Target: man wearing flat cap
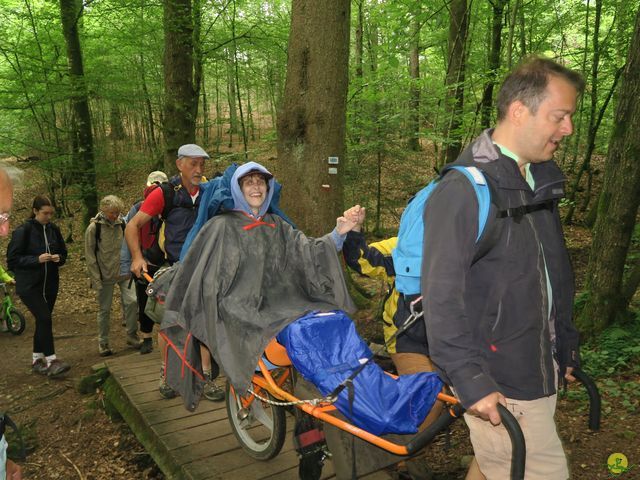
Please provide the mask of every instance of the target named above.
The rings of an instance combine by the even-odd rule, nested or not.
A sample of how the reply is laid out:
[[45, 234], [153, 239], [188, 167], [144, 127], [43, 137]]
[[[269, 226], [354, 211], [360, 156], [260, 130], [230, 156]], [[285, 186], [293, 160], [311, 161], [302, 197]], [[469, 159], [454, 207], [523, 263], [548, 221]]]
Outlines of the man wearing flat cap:
[[[169, 187], [163, 186], [152, 191], [144, 201], [139, 210], [127, 225], [125, 232], [126, 240], [132, 256], [131, 271], [138, 277], [142, 277], [143, 272], [148, 272], [148, 266], [140, 247], [140, 229], [158, 215], [162, 217], [164, 224], [164, 250], [167, 264], [171, 265], [179, 260], [180, 251], [188, 233], [195, 221], [200, 201], [200, 184], [203, 177], [205, 161], [209, 156], [203, 148], [195, 144], [186, 144], [179, 148], [176, 163], [179, 174], [169, 179]], [[202, 346], [202, 364], [205, 375], [211, 378], [205, 387], [205, 398], [218, 402], [224, 399], [224, 392], [212, 382], [215, 375], [211, 374], [212, 367], [210, 353]], [[165, 360], [163, 357], [161, 378], [159, 390], [163, 397], [172, 398], [175, 394], [166, 383], [164, 375]], [[165, 352], [164, 339], [159, 335], [158, 340], [161, 352]], [[167, 188], [172, 188], [171, 197], [167, 197]], [[172, 198], [172, 203], [168, 205], [164, 198]]]

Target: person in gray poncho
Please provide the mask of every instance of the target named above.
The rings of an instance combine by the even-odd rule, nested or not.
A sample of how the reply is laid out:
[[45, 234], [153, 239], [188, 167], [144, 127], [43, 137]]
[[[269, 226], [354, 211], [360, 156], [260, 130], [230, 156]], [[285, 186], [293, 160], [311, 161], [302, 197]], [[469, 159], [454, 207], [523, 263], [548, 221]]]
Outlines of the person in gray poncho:
[[176, 272], [165, 305], [166, 309], [161, 328], [170, 345], [167, 363], [167, 380], [170, 386], [182, 394], [187, 409], [195, 409], [202, 392], [201, 368], [199, 363], [198, 346], [201, 342], [208, 348], [237, 391], [244, 392], [249, 387], [251, 376], [266, 345], [285, 326], [309, 311], [341, 309], [351, 313], [355, 308], [347, 290], [337, 253], [347, 232], [354, 226], [343, 217], [338, 218], [337, 227], [329, 234], [317, 239], [309, 238], [276, 215], [267, 212], [274, 189], [273, 175], [260, 164], [250, 162], [239, 167], [232, 178], [231, 187], [234, 209], [215, 216], [202, 228]]

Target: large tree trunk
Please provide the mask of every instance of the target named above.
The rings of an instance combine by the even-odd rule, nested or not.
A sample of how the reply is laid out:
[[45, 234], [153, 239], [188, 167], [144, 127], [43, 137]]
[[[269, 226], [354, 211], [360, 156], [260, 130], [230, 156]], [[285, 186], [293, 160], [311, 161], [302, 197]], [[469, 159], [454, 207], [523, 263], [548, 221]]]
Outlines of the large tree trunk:
[[600, 197], [587, 275], [587, 301], [578, 319], [578, 325], [581, 331], [588, 335], [598, 333], [611, 323], [617, 315], [626, 309], [628, 295], [625, 295], [622, 286], [624, 267], [640, 201], [640, 107], [640, 51], [637, 47], [640, 43], [640, 10], [637, 11], [634, 34], [629, 48], [626, 68], [623, 74], [615, 116], [614, 129], [611, 136], [605, 170], [605, 175], [602, 193]]
[[72, 93], [73, 122], [74, 128], [72, 145], [73, 149], [74, 164], [80, 190], [80, 194], [84, 207], [83, 225], [88, 225], [90, 219], [97, 211], [98, 202], [95, 181], [96, 180], [91, 119], [86, 85], [84, 77], [82, 53], [78, 30], [78, 24], [82, 11], [82, 5], [74, 0], [60, 0], [61, 20], [66, 46]]
[[164, 117], [165, 153], [165, 167], [167, 172], [175, 171], [175, 161], [178, 149], [181, 145], [195, 142], [195, 134], [194, 101], [195, 93], [193, 83], [193, 30], [191, 10], [191, 0], [164, 0], [164, 15], [163, 19], [165, 43], [164, 56], [164, 75], [165, 97]]
[[457, 158], [461, 150], [462, 142], [462, 134], [460, 130], [462, 119], [462, 113], [464, 101], [464, 86], [466, 62], [466, 43], [468, 34], [469, 16], [469, 11], [467, 0], [452, 0], [450, 5], [449, 48], [449, 59], [446, 78], [447, 92], [445, 100], [445, 107], [447, 122], [444, 134], [446, 140], [443, 151], [443, 157], [440, 161], [440, 165], [452, 162]]
[[[288, 49], [287, 75], [283, 103], [278, 119], [278, 174], [284, 185], [283, 206], [302, 230], [314, 235], [329, 231], [343, 207], [342, 177], [345, 167], [346, 99], [347, 95], [350, 16], [350, 0], [292, 0], [292, 18]], [[340, 164], [328, 165], [328, 157], [338, 157]], [[338, 174], [329, 174], [329, 167], [336, 167]]]

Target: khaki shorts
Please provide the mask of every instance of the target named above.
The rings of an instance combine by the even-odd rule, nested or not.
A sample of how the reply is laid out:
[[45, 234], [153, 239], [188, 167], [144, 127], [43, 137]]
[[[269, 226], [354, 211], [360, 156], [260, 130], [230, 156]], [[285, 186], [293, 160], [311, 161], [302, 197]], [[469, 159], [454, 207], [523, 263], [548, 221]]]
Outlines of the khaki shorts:
[[[557, 396], [553, 395], [530, 401], [507, 399], [508, 408], [518, 421], [525, 437], [526, 447], [526, 463], [525, 480], [565, 480], [569, 478], [566, 458], [556, 428], [554, 420]], [[509, 478], [511, 455], [511, 443], [506, 429], [501, 425], [494, 427], [490, 422], [465, 413], [465, 420], [470, 430], [470, 437], [479, 467], [488, 480], [503, 480]]]

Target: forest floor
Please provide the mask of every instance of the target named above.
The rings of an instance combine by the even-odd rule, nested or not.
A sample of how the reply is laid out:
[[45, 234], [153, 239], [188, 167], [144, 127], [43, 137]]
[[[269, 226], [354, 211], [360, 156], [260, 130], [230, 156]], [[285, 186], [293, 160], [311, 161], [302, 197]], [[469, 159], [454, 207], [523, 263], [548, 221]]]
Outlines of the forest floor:
[[[77, 241], [68, 245], [70, 253], [67, 263], [61, 270], [61, 287], [54, 314], [54, 333], [58, 355], [73, 366], [64, 379], [51, 380], [31, 373], [30, 366], [33, 320], [27, 313], [27, 329], [20, 337], [0, 332], [0, 411], [7, 411], [22, 428], [29, 452], [26, 460], [21, 461], [27, 479], [66, 479], [95, 480], [120, 479], [160, 479], [165, 478], [124, 422], [112, 421], [104, 412], [101, 390], [85, 395], [79, 393], [76, 386], [79, 379], [91, 373], [91, 367], [104, 361], [97, 352], [96, 303], [94, 294], [88, 287], [83, 260], [81, 236], [76, 227], [74, 236]], [[623, 453], [628, 459], [632, 469], [615, 477], [623, 479], [640, 478], [640, 417], [636, 399], [630, 399], [624, 385], [640, 385], [640, 375], [614, 372], [606, 379], [598, 382], [604, 397], [602, 428], [596, 434], [587, 429], [587, 405], [581, 387], [571, 386], [568, 395], [560, 397], [557, 417], [558, 429], [570, 462], [573, 479], [598, 479], [613, 478], [607, 467], [607, 458], [614, 453]], [[440, 437], [428, 450], [427, 457], [439, 480], [464, 478], [464, 463], [472, 452], [463, 422], [457, 422], [449, 437]], [[579, 277], [584, 274], [590, 243], [589, 235], [582, 228], [570, 228], [567, 233], [571, 252]], [[18, 226], [20, 218], [26, 218], [33, 193], [42, 191], [43, 185], [34, 180], [27, 180], [23, 188], [17, 190], [12, 227]], [[114, 298], [111, 343], [118, 356], [132, 352], [125, 345], [125, 330], [121, 326], [118, 305]], [[366, 337], [376, 337], [379, 326], [377, 306], [360, 311], [356, 321]], [[124, 198], [132, 202], [139, 194], [138, 188], [130, 185], [117, 189]], [[363, 285], [380, 296], [383, 288], [379, 283], [368, 282]], [[7, 240], [1, 240], [0, 251], [5, 251]]]

